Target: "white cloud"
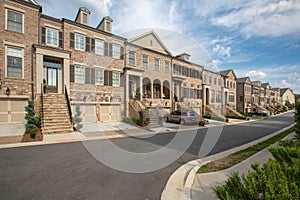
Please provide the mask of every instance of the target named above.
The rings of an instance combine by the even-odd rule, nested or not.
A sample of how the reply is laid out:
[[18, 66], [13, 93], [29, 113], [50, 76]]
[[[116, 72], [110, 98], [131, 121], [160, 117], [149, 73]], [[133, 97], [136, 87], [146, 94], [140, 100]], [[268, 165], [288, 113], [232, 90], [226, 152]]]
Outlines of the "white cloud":
[[218, 44], [213, 47], [213, 51], [216, 52], [219, 57], [223, 59], [227, 59], [227, 58], [231, 57], [231, 47], [227, 47], [227, 48], [224, 47], [219, 44]]
[[265, 73], [261, 71], [252, 70], [250, 71], [247, 73], [246, 72], [246, 76], [248, 76], [252, 79], [255, 80], [259, 80], [263, 79], [267, 76], [266, 73]]
[[284, 79], [283, 80], [282, 79], [280, 83], [282, 88], [284, 88], [289, 87], [289, 88], [293, 86], [293, 84], [288, 82]]
[[220, 26], [224, 26], [239, 31], [247, 37], [251, 37], [252, 35], [265, 36], [270, 36], [277, 37], [288, 34], [297, 34], [300, 30], [300, 23], [292, 23], [297, 21], [300, 17], [300, 2], [295, 0], [287, 1], [281, 1], [277, 2], [267, 1], [255, 0], [245, 4], [240, 3], [238, 9], [234, 9], [226, 14], [221, 16], [215, 16], [211, 18], [211, 22], [216, 25]]

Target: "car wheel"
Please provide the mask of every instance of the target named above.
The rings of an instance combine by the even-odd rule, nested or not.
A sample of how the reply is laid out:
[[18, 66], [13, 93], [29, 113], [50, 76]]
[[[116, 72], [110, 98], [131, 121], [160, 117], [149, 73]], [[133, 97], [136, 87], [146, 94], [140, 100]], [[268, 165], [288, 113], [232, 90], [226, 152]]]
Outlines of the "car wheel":
[[180, 125], [184, 125], [185, 123], [186, 122], [182, 119], [180, 119], [179, 122]]

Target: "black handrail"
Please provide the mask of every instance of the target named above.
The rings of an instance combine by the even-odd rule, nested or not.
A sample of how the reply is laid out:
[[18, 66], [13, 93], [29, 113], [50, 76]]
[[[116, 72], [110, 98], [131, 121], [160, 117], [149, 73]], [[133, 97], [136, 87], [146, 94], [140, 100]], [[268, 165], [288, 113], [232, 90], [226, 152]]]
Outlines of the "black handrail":
[[41, 124], [43, 128], [44, 126], [44, 111], [43, 98], [44, 88], [43, 87], [43, 83], [41, 83], [41, 107], [40, 111], [41, 119]]
[[71, 126], [72, 124], [72, 113], [71, 106], [69, 98], [67, 88], [65, 84], [64, 90], [65, 88], [64, 94], [65, 92], [65, 96], [67, 103], [69, 115]]

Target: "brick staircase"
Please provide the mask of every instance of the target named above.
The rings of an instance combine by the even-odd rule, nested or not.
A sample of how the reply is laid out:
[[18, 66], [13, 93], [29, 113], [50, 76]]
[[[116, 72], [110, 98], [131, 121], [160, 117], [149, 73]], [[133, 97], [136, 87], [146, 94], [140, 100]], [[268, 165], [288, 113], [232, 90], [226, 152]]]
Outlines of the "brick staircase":
[[70, 133], [74, 131], [71, 124], [66, 100], [64, 94], [44, 94], [43, 97], [43, 110], [44, 112], [42, 122], [42, 134], [46, 134]]
[[228, 115], [239, 116], [243, 116], [243, 115], [231, 107], [230, 106], [226, 106], [226, 114]]

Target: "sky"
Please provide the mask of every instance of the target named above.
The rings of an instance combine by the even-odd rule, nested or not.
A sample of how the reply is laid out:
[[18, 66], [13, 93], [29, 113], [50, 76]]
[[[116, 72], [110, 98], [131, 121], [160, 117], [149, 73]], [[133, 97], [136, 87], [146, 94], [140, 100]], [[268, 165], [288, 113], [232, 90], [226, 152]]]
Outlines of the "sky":
[[96, 27], [104, 16], [110, 16], [113, 20], [113, 34], [128, 37], [154, 30], [169, 49], [175, 55], [185, 52], [191, 55], [191, 61], [201, 65], [210, 70], [217, 71], [233, 69], [238, 77], [248, 76], [254, 81], [269, 82], [272, 87], [290, 88], [296, 93], [300, 94], [300, 0], [208, 0], [191, 0], [187, 1], [181, 0], [36, 0], [43, 8], [43, 13], [58, 18], [65, 18], [74, 20], [78, 11], [79, 7], [87, 7], [91, 12], [90, 18], [92, 27]]

